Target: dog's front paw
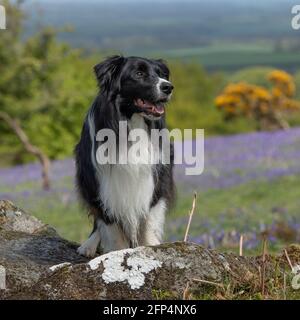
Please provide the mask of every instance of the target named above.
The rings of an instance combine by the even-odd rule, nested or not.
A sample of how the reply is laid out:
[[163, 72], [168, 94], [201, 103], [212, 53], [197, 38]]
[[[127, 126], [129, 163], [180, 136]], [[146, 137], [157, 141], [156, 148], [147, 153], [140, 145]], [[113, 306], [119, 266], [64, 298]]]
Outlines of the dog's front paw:
[[84, 256], [88, 258], [92, 258], [96, 255], [98, 244], [93, 241], [91, 241], [92, 239], [90, 238], [80, 246], [77, 250], [78, 253], [82, 256]]
[[96, 254], [98, 246], [100, 241], [100, 237], [99, 232], [95, 231], [77, 250], [78, 253], [83, 256], [90, 258], [94, 257]]
[[97, 248], [95, 249], [94, 247], [88, 246], [85, 243], [83, 244], [77, 249], [77, 253], [80, 255], [90, 258], [93, 258], [96, 254]]

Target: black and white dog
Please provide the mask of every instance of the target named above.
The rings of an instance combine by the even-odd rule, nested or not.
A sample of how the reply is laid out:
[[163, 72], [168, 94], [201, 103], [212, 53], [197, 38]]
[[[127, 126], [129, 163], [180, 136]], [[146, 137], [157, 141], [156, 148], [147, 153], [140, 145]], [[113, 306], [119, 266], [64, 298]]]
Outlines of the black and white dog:
[[[158, 245], [162, 239], [165, 214], [172, 202], [174, 194], [174, 186], [172, 170], [173, 164], [173, 147], [171, 143], [171, 158], [170, 164], [162, 164], [159, 160], [157, 164], [147, 163], [131, 163], [129, 158], [127, 164], [99, 164], [96, 158], [96, 149], [102, 143], [95, 140], [97, 132], [102, 129], [111, 129], [116, 133], [118, 145], [120, 138], [118, 134], [120, 121], [127, 121], [127, 135], [133, 129], [137, 128], [145, 130], [149, 136], [151, 129], [165, 129], [165, 105], [170, 99], [173, 87], [169, 80], [169, 70], [163, 61], [134, 57], [114, 56], [95, 66], [95, 72], [101, 90], [88, 112], [83, 127], [80, 141], [75, 149], [77, 173], [76, 177], [79, 193], [94, 219], [94, 228], [88, 240], [80, 246], [78, 250], [79, 254], [90, 257], [95, 256], [99, 244], [103, 252], [107, 252], [142, 245]], [[143, 146], [148, 153], [149, 144]], [[162, 153], [161, 146], [158, 151]]]

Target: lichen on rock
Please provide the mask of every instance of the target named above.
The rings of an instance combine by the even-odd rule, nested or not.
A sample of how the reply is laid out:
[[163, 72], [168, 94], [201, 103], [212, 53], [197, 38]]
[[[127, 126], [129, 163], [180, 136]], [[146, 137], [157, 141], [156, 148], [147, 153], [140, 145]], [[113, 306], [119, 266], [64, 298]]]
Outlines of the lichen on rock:
[[[126, 249], [105, 254], [90, 261], [88, 264], [92, 270], [96, 270], [102, 262], [104, 270], [101, 276], [105, 283], [122, 282], [127, 281], [131, 289], [138, 289], [145, 284], [145, 275], [151, 271], [162, 266], [162, 263], [154, 258], [153, 256], [147, 256], [144, 252], [144, 247], [140, 247], [135, 249]], [[140, 252], [140, 256], [136, 255]]]

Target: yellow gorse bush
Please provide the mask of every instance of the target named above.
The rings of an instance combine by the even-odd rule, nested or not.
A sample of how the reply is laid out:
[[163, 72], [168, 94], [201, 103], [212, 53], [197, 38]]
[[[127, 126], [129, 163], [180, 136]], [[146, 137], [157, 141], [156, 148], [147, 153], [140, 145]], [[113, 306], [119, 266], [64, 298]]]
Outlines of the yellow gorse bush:
[[293, 97], [295, 94], [296, 89], [294, 81], [292, 76], [286, 72], [284, 71], [279, 70], [275, 70], [268, 75], [268, 80], [273, 84], [274, 88], [277, 88], [284, 94], [288, 97]]
[[286, 72], [281, 70], [274, 70], [267, 75], [267, 79], [270, 81], [271, 87], [270, 89], [260, 86], [254, 85], [244, 82], [232, 83], [226, 86], [223, 91], [215, 100], [215, 104], [217, 108], [224, 112], [225, 119], [231, 119], [237, 116], [246, 116], [254, 118], [259, 124], [260, 129], [274, 126], [287, 128], [288, 126], [287, 122], [283, 119], [283, 113], [298, 110], [300, 110], [300, 103], [292, 99], [294, 97], [296, 90], [295, 82], [292, 76]]

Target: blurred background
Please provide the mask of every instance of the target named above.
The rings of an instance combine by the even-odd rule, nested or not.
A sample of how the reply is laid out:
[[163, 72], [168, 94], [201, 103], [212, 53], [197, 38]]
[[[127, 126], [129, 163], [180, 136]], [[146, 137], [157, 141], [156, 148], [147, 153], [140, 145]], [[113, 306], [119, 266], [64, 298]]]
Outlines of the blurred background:
[[184, 166], [175, 166], [175, 176], [178, 188], [177, 204], [167, 218], [166, 240], [182, 240], [194, 192], [199, 194], [189, 239], [208, 247], [238, 252], [240, 235], [244, 235], [244, 250], [247, 255], [261, 250], [262, 237], [268, 238], [269, 250], [276, 251], [288, 243], [300, 242], [300, 30], [293, 30], [291, 9], [295, 2], [287, 0], [262, 0], [258, 2], [242, 0], [135, 0], [44, 0], [8, 1], [0, 1], [6, 9], [7, 29], [0, 32], [0, 199], [7, 199], [55, 227], [63, 237], [80, 242], [86, 239], [91, 227], [83, 209], [79, 206], [74, 188], [74, 164], [72, 152], [79, 137], [84, 117], [97, 91], [97, 87], [92, 67], [108, 55], [118, 53], [165, 59], [169, 65], [176, 90], [167, 112], [168, 128], [205, 128], [205, 171], [200, 177], [184, 176]]

